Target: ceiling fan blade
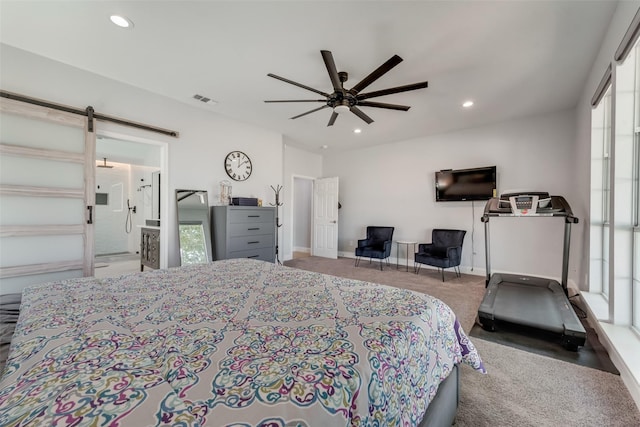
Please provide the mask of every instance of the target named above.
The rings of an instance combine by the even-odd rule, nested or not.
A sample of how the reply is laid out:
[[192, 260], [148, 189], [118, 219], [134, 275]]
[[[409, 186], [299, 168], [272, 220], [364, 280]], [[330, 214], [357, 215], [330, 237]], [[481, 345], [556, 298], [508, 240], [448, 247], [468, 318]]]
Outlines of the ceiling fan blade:
[[350, 107], [350, 111], [359, 117], [363, 120], [368, 124], [372, 123], [374, 119], [372, 119], [361, 110], [355, 106]]
[[321, 53], [330, 78], [335, 92], [340, 92], [343, 90], [342, 86], [335, 63], [331, 51], [322, 50]]
[[355, 94], [359, 93], [361, 91], [401, 62], [402, 62], [402, 58], [397, 55], [395, 55], [392, 57], [353, 87], [350, 91]]
[[322, 99], [320, 100], [266, 100], [263, 102], [268, 103], [282, 103], [301, 102], [327, 102], [327, 100], [326, 99]]
[[293, 117], [291, 117], [291, 119], [295, 119], [306, 115], [320, 110], [328, 107], [328, 105], [324, 105], [320, 107], [306, 112]]
[[428, 82], [423, 82], [417, 83], [376, 91], [357, 95], [356, 98], [358, 101], [374, 97], [384, 96], [387, 95], [392, 94], [424, 88], [428, 87]]
[[334, 111], [333, 111], [329, 121], [327, 125], [328, 126], [333, 126], [333, 125], [339, 114]]
[[269, 72], [268, 76], [285, 82], [299, 87], [319, 94], [328, 98], [329, 94], [310, 87], [276, 75]]
[[361, 101], [357, 103], [360, 106], [374, 107], [381, 108], [396, 110], [406, 111], [410, 109], [410, 106], [401, 105], [384, 103], [368, 101]]

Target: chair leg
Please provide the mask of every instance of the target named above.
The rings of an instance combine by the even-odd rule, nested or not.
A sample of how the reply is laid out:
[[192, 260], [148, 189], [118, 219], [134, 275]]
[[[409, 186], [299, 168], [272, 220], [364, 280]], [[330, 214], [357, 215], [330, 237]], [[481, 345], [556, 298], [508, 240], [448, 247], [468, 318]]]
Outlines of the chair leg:
[[442, 279], [442, 282], [444, 282], [444, 268], [443, 268], [439, 270], [441, 270]]
[[420, 269], [421, 265], [420, 263], [415, 263], [414, 261], [414, 270], [415, 274], [419, 274]]
[[383, 271], [383, 259], [380, 259], [380, 270]]
[[360, 257], [356, 257], [355, 263], [355, 267], [358, 267], [360, 261]]

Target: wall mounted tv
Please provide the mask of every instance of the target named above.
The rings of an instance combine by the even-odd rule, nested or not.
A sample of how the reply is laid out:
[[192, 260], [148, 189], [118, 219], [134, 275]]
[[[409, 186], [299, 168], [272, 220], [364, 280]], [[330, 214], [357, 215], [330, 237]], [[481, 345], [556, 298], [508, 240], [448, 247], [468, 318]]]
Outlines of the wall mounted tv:
[[455, 170], [443, 170], [435, 172], [435, 187], [436, 201], [463, 201], [486, 200], [496, 196], [496, 166], [474, 168]]

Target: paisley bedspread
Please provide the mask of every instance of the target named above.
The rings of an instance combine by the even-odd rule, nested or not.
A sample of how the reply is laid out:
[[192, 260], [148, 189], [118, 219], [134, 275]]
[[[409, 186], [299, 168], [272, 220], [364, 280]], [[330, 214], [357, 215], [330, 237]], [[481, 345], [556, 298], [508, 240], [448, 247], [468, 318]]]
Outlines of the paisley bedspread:
[[290, 268], [248, 259], [236, 259], [201, 265], [154, 271], [104, 279], [82, 278], [29, 287], [24, 291], [22, 309], [0, 386], [0, 426], [66, 426], [70, 425], [135, 426], [416, 426], [441, 383], [456, 364], [465, 363], [484, 373], [482, 361], [449, 307], [434, 297], [406, 290]]

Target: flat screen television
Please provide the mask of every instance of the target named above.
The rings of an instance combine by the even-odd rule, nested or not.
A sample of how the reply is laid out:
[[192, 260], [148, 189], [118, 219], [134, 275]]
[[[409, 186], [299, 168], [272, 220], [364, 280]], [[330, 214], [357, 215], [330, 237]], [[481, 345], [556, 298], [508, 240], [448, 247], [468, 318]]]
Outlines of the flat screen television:
[[487, 200], [496, 196], [496, 166], [483, 167], [455, 170], [443, 170], [435, 172], [435, 187], [436, 201], [464, 201]]

